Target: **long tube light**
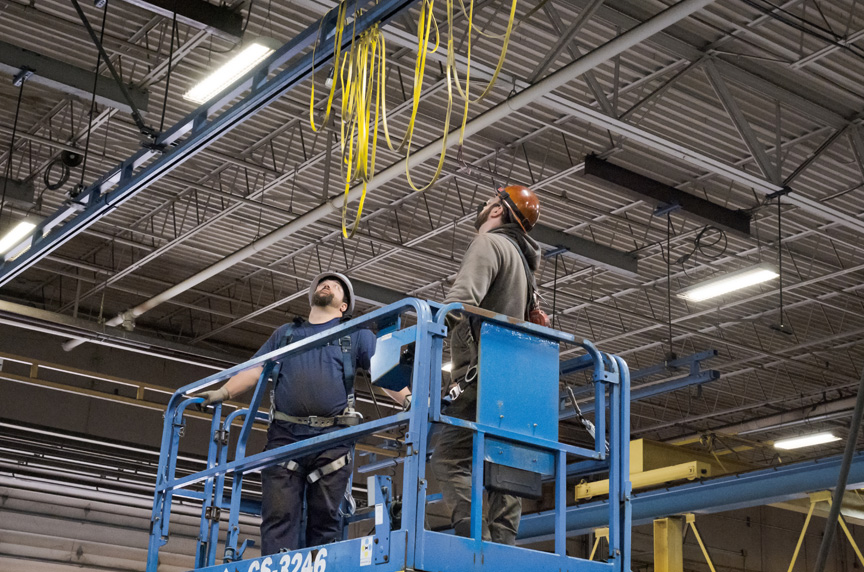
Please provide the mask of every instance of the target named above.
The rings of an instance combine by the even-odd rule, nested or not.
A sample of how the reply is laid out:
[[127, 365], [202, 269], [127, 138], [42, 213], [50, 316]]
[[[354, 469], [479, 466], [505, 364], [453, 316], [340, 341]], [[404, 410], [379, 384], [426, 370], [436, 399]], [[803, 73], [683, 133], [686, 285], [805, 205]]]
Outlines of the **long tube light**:
[[0, 240], [0, 256], [8, 252], [22, 241], [36, 226], [34, 222], [25, 219], [21, 221], [15, 226], [4, 236]]
[[259, 64], [277, 49], [280, 45], [275, 39], [262, 37], [256, 39], [247, 45], [236, 55], [183, 95], [184, 99], [200, 104], [204, 104]]
[[740, 270], [696, 284], [679, 292], [678, 296], [687, 300], [698, 302], [706, 300], [729, 293], [779, 277], [777, 271], [769, 264], [760, 264], [755, 266]]
[[787, 450], [795, 449], [823, 444], [837, 441], [841, 439], [829, 432], [814, 434], [793, 438], [777, 441], [774, 444], [775, 448]]

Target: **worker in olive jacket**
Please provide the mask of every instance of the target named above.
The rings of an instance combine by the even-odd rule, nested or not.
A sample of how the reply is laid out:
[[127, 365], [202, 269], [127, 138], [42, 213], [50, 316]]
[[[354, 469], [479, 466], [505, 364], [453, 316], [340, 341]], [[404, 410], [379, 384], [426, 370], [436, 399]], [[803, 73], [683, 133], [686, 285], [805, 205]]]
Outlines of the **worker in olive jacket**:
[[[532, 274], [539, 267], [540, 247], [528, 234], [539, 218], [539, 200], [533, 191], [521, 186], [510, 186], [499, 190], [484, 204], [480, 205], [474, 225], [478, 233], [465, 253], [459, 272], [444, 303], [460, 303], [519, 318], [525, 317], [531, 294], [526, 266]], [[432, 458], [432, 469], [441, 487], [444, 501], [452, 514], [452, 524], [458, 536], [470, 536], [471, 477], [473, 432], [447, 424], [443, 430]], [[453, 400], [446, 408], [446, 415], [472, 420], [476, 417], [477, 383], [477, 334], [469, 319], [455, 318], [449, 321], [452, 365], [449, 395]], [[521, 500], [513, 495], [489, 491], [483, 530], [484, 539], [503, 544], [514, 544], [521, 514]]]

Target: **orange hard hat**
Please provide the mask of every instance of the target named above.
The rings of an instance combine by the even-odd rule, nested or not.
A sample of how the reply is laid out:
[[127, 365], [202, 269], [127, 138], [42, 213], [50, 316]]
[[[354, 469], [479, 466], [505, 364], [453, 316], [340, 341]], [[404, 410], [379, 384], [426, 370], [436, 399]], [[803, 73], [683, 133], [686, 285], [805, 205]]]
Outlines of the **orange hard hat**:
[[498, 188], [497, 193], [503, 203], [508, 209], [515, 220], [525, 232], [529, 232], [537, 222], [539, 218], [540, 207], [539, 200], [536, 194], [528, 188], [520, 185], [513, 185], [502, 188]]

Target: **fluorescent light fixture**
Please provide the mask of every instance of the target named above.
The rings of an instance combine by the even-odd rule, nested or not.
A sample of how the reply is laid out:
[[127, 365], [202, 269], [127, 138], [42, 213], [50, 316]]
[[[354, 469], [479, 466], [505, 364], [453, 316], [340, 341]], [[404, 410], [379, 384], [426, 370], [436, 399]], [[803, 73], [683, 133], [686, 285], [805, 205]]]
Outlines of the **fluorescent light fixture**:
[[836, 437], [833, 433], [827, 432], [814, 434], [778, 441], [773, 445], [778, 449], [790, 450], [833, 442], [840, 440], [840, 437]]
[[36, 228], [36, 223], [26, 219], [21, 221], [15, 226], [4, 236], [0, 240], [0, 256], [12, 250], [17, 245], [32, 231]]
[[448, 362], [444, 364], [443, 364], [441, 369], [442, 369], [443, 372], [450, 372], [452, 369], [452, 362]]
[[706, 300], [777, 278], [779, 275], [772, 266], [764, 264], [754, 266], [723, 275], [697, 284], [679, 292], [678, 297], [697, 302]]
[[200, 104], [205, 103], [244, 75], [274, 52], [280, 44], [272, 38], [258, 38], [242, 48], [240, 52], [195, 86], [184, 94], [184, 99]]

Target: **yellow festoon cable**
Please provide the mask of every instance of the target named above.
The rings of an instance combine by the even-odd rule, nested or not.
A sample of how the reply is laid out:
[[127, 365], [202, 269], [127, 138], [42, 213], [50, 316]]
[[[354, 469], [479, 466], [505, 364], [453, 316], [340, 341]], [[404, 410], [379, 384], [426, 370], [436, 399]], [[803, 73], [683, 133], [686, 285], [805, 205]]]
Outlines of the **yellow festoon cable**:
[[[352, 43], [352, 51], [345, 56], [340, 74], [343, 87], [342, 128], [342, 144], [343, 166], [347, 167], [345, 173], [345, 197], [342, 210], [342, 223], [343, 237], [352, 238], [357, 229], [365, 201], [368, 183], [374, 175], [377, 146], [379, 116], [382, 122], [386, 141], [391, 150], [397, 151], [407, 146], [406, 159], [406, 172], [409, 183], [416, 191], [423, 191], [436, 181], [443, 168], [444, 152], [432, 181], [423, 188], [418, 188], [413, 182], [407, 169], [407, 163], [422, 91], [427, 55], [436, 52], [440, 45], [440, 34], [433, 12], [434, 0], [423, 0], [418, 26], [418, 57], [416, 61], [411, 116], [404, 136], [398, 147], [394, 147], [390, 136], [386, 113], [386, 47], [383, 35], [377, 26], [362, 36], [356, 43]], [[361, 181], [363, 186], [356, 216], [350, 232], [347, 225], [348, 195], [352, 181]], [[446, 150], [446, 135], [449, 130], [449, 120], [452, 107], [452, 91], [449, 84], [449, 72], [452, 62], [452, 28], [451, 24], [448, 66], [448, 85], [449, 99], [447, 117], [445, 123], [445, 143], [442, 149]], [[435, 46], [430, 51], [429, 42], [433, 29], [435, 33]], [[371, 112], [373, 102], [375, 106], [374, 119]], [[372, 148], [368, 150], [371, 130]]]
[[[445, 116], [441, 155], [436, 170], [431, 179], [425, 186], [421, 187], [416, 186], [411, 176], [409, 165], [413, 135], [413, 127], [410, 133], [406, 134], [408, 138], [406, 154], [406, 177], [411, 188], [418, 192], [424, 191], [432, 186], [438, 179], [443, 169], [444, 161], [446, 157], [447, 143], [450, 127], [450, 121], [453, 103], [453, 94], [452, 87], [454, 63], [453, 18], [453, 5], [452, 0], [447, 0], [447, 9], [448, 31], [446, 70], [447, 80], [448, 102]], [[412, 121], [417, 112], [422, 84], [422, 73], [415, 74], [414, 106], [412, 112]], [[423, 42], [421, 39], [417, 70], [425, 70], [426, 50]], [[434, 4], [433, 0], [425, 0], [424, 9], [428, 3], [428, 10], [431, 14]], [[428, 46], [428, 31], [426, 37]]]
[[[418, 54], [415, 64], [415, 70], [412, 95], [412, 111], [405, 134], [398, 147], [394, 148], [390, 136], [386, 113], [386, 98], [382, 98], [382, 119], [386, 141], [392, 151], [397, 152], [408, 144], [412, 136], [420, 101], [425, 72], [425, 67], [427, 55], [436, 52], [440, 46], [440, 33], [432, 9], [435, 0], [424, 0], [421, 6], [420, 16], [418, 22]], [[428, 51], [429, 38], [433, 27], [435, 31], [435, 47]], [[381, 74], [383, 83], [384, 77], [384, 68], [382, 59]]]
[[[445, 161], [453, 101], [453, 81], [465, 103], [459, 146], [463, 143], [469, 105], [483, 100], [491, 90], [502, 69], [514, 23], [517, 0], [512, 0], [508, 24], [499, 61], [488, 85], [479, 97], [472, 100], [469, 93], [474, 0], [470, 3], [470, 14], [467, 14], [469, 29], [467, 68], [464, 91], [456, 73], [453, 27], [453, 0], [447, 0], [448, 35], [446, 69], [448, 96], [441, 153], [435, 173], [425, 186], [419, 187], [413, 182], [408, 165], [425, 73], [427, 55], [436, 52], [440, 46], [440, 33], [433, 12], [434, 0], [423, 0], [418, 23], [418, 53], [415, 68], [411, 115], [407, 129], [398, 147], [394, 148], [390, 136], [386, 113], [386, 78], [384, 38], [377, 25], [357, 38], [352, 34], [351, 50], [340, 60], [341, 40], [345, 22], [345, 0], [340, 4], [334, 50], [334, 69], [338, 66], [342, 91], [342, 117], [340, 122], [342, 161], [346, 186], [342, 212], [342, 235], [350, 239], [355, 233], [361, 217], [369, 180], [374, 176], [377, 147], [379, 115], [383, 124], [386, 141], [391, 150], [398, 151], [406, 147], [406, 177], [413, 190], [421, 192], [432, 186], [439, 178]], [[347, 227], [348, 195], [353, 181], [362, 182], [363, 187], [354, 224], [349, 232]], [[336, 86], [334, 81], [329, 94], [322, 126], [326, 126], [330, 116]], [[310, 103], [310, 121], [314, 130], [318, 130], [314, 123], [314, 82]], [[429, 50], [429, 41], [433, 28], [436, 36], [434, 49]], [[531, 13], [537, 10], [547, 0], [543, 0]], [[375, 105], [374, 120], [371, 111], [371, 105]], [[465, 9], [464, 3], [459, 0], [463, 13]]]
[[[474, 0], [471, 1], [468, 15], [468, 33], [465, 86], [463, 90], [458, 77], [458, 73], [454, 65], [453, 73], [457, 89], [464, 101], [463, 119], [460, 132], [459, 145], [462, 146], [464, 142], [464, 136], [470, 104], [480, 102], [488, 95], [495, 84], [503, 66], [509, 46], [510, 38], [514, 25], [516, 9], [518, 0], [512, 0], [508, 23], [504, 36], [502, 48], [497, 65], [488, 84], [482, 93], [474, 101], [470, 97], [470, 89], [471, 54], [472, 42]], [[464, 3], [459, 0], [461, 6], [464, 14]], [[448, 0], [451, 4], [453, 0]]]
[[[344, 1], [339, 4], [334, 39], [334, 46], [333, 62], [334, 71], [338, 64], [341, 53], [342, 36], [345, 22], [345, 12], [348, 1]], [[321, 39], [321, 27], [324, 21], [323, 17], [319, 26], [318, 38], [313, 48], [313, 68], [311, 86], [310, 109], [310, 124], [313, 131], [318, 132], [319, 128], [315, 123], [314, 117], [315, 85], [314, 56], [318, 43]], [[320, 128], [326, 127], [329, 121], [334, 97], [336, 89], [336, 83], [334, 80], [331, 85], [325, 110], [325, 115]]]
[[[453, 101], [452, 85], [455, 81], [456, 87], [465, 102], [459, 140], [460, 147], [464, 141], [464, 136], [470, 104], [479, 102], [487, 96], [496, 82], [504, 63], [515, 19], [517, 0], [512, 0], [510, 14], [500, 57], [489, 84], [477, 99], [471, 100], [469, 91], [471, 58], [471, 38], [473, 27], [473, 16], [474, 0], [470, 1], [470, 14], [466, 14], [468, 21], [468, 44], [466, 81], [464, 91], [459, 81], [455, 63], [455, 52], [453, 42], [453, 0], [447, 0], [448, 38], [447, 44], [448, 50], [446, 67], [448, 94], [448, 103], [442, 140], [442, 149], [437, 168], [431, 180], [420, 189], [415, 185], [411, 177], [409, 163], [413, 133], [413, 122], [419, 103], [419, 93], [422, 86], [422, 75], [415, 73], [414, 107], [412, 113], [411, 130], [405, 135], [408, 139], [408, 146], [406, 154], [406, 176], [411, 187], [416, 191], [424, 191], [433, 185], [439, 178], [445, 161]], [[425, 43], [418, 29], [420, 41], [417, 64], [425, 67]], [[429, 5], [428, 9], [431, 15], [433, 4], [432, 0], [427, 0]], [[421, 9], [420, 25], [423, 23], [423, 13]], [[464, 14], [464, 4], [460, 1]], [[427, 2], [423, 2], [426, 9]]]
[[[351, 52], [345, 56], [340, 73], [343, 88], [342, 127], [341, 145], [345, 172], [345, 192], [342, 210], [342, 235], [350, 239], [356, 232], [364, 205], [368, 183], [374, 174], [378, 134], [377, 126], [384, 96], [384, 81], [385, 41], [377, 25], [361, 35], [353, 44]], [[352, 181], [362, 181], [363, 187], [355, 220], [349, 233], [347, 223], [348, 197]], [[375, 109], [374, 118], [372, 112], [373, 104]], [[376, 64], [379, 68], [376, 74]]]

